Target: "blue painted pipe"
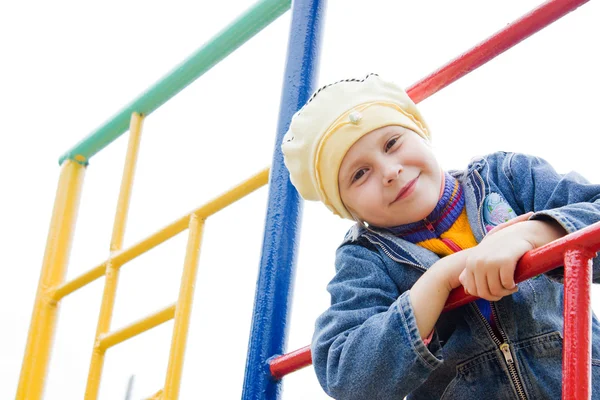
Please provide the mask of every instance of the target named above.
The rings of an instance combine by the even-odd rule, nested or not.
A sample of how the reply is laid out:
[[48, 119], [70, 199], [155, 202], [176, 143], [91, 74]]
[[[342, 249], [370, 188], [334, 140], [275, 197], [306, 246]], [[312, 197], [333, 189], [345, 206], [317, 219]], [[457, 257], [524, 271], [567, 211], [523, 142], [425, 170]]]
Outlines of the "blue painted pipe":
[[308, 99], [315, 89], [324, 18], [325, 0], [295, 0], [292, 6], [292, 19], [278, 124], [269, 185], [269, 196], [259, 273], [256, 289], [252, 324], [247, 357], [242, 399], [247, 400], [274, 400], [280, 398], [281, 383], [272, 379], [270, 375], [267, 362], [269, 358], [284, 353], [287, 334], [288, 315], [291, 303], [302, 207], [298, 193], [289, 180], [289, 174], [283, 162], [283, 156], [280, 148], [283, 137], [288, 128], [292, 116]]

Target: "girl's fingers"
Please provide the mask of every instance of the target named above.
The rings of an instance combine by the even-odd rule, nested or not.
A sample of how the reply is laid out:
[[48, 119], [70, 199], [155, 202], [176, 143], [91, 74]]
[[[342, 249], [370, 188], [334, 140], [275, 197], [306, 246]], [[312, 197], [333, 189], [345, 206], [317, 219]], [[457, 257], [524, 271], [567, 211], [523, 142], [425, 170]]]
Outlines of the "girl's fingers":
[[460, 283], [463, 287], [466, 287], [467, 280], [467, 276], [468, 272], [467, 273], [466, 267], [460, 274], [458, 279]]
[[508, 294], [508, 291], [504, 288], [500, 279], [500, 275], [498, 274], [494, 276], [491, 272], [488, 276], [487, 282], [491, 296], [501, 297], [504, 296]]
[[476, 288], [474, 284], [473, 274], [469, 271], [465, 269], [459, 278], [464, 287], [465, 293], [472, 295], [477, 295], [476, 290]]
[[507, 289], [502, 286], [499, 279], [495, 279], [497, 280], [494, 280], [493, 287], [492, 288], [492, 284], [489, 280], [488, 283], [489, 287], [490, 285], [490, 291], [492, 296], [498, 297], [498, 300], [503, 297], [511, 295], [518, 291], [518, 287], [516, 285], [515, 287], [511, 289]]
[[491, 301], [497, 301], [506, 296], [514, 294], [518, 291], [518, 286], [515, 285], [512, 289], [505, 288], [501, 280], [500, 272], [496, 275], [486, 275], [484, 271], [477, 271], [478, 273], [471, 272], [466, 268], [460, 275], [459, 280], [463, 286], [463, 289], [467, 295], [472, 295]]
[[484, 271], [479, 270], [476, 274], [474, 274], [475, 281], [477, 293], [477, 296], [485, 299], [495, 301], [496, 297], [491, 294], [488, 283], [488, 279]]
[[499, 274], [502, 287], [508, 290], [513, 290], [516, 286], [515, 282], [514, 281], [514, 269], [509, 266], [505, 266], [501, 268], [500, 269]]

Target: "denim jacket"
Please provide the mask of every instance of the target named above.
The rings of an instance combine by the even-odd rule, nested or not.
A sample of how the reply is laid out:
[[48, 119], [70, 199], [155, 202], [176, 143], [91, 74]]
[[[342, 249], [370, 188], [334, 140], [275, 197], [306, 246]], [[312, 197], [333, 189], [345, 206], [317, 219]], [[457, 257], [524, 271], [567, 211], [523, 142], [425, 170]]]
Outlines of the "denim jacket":
[[[439, 257], [429, 250], [382, 232], [373, 231], [355, 225], [336, 252], [336, 275], [328, 285], [332, 306], [318, 318], [311, 347], [314, 367], [320, 383], [329, 396], [340, 400], [363, 399], [455, 399], [467, 400], [516, 399], [561, 399], [563, 307], [562, 267], [521, 283], [518, 292], [492, 303], [493, 317], [500, 335], [496, 334], [474, 303], [440, 315], [431, 342], [426, 346], [420, 336], [408, 292], [415, 282]], [[450, 172], [463, 186], [469, 223], [478, 243], [486, 234], [482, 218], [482, 205], [486, 196], [493, 192], [503, 197], [518, 215], [534, 210], [533, 219], [555, 219], [569, 234], [600, 220], [600, 185], [591, 185], [577, 173], [559, 174], [543, 159], [522, 154], [499, 152], [471, 161], [467, 170]], [[600, 399], [600, 323], [593, 315], [592, 334], [592, 377], [593, 399]], [[600, 282], [600, 261], [596, 257], [593, 261], [593, 281]]]

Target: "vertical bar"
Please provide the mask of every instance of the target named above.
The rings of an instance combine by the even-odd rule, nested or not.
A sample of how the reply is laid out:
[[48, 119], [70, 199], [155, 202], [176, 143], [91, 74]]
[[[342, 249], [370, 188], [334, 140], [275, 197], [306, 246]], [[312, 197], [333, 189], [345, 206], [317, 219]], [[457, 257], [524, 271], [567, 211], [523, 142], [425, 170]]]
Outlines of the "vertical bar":
[[[109, 332], [115, 300], [120, 265], [115, 264], [111, 258], [106, 266], [105, 277], [105, 284], [92, 355], [85, 394], [87, 400], [97, 399], [106, 349], [100, 346], [100, 336]], [[140, 140], [143, 118], [140, 114], [132, 113], [130, 121], [130, 134], [118, 201], [116, 210], [110, 247], [111, 253], [121, 250], [125, 231], [125, 226], [131, 193]]]
[[92, 354], [85, 395], [85, 400], [95, 400], [98, 394], [101, 376], [104, 363], [105, 349], [99, 346], [100, 342], [99, 337], [109, 332], [111, 320], [116, 294], [116, 289], [118, 278], [118, 267], [111, 262], [108, 262], [105, 275], [105, 283], [103, 295], [95, 337], [96, 337]]
[[164, 390], [162, 399], [167, 400], [175, 400], [178, 398], [186, 344], [195, 285], [204, 221], [195, 214], [190, 217], [189, 233], [186, 254], [180, 287], [180, 291], [175, 312], [173, 334]]
[[564, 336], [563, 359], [563, 377], [562, 400], [578, 400], [591, 399], [591, 324], [592, 320], [591, 303], [592, 261], [594, 253], [586, 249], [580, 248], [566, 250], [564, 257], [564, 272], [565, 276], [564, 293]]
[[115, 218], [110, 248], [111, 251], [117, 251], [122, 249], [128, 210], [129, 207], [134, 176], [141, 136], [141, 131], [144, 117], [137, 113], [132, 113], [130, 121], [130, 133], [124, 168]]
[[283, 156], [280, 148], [283, 136], [287, 130], [292, 116], [308, 99], [315, 88], [325, 9], [325, 0], [298, 0], [293, 2], [292, 17], [279, 118], [269, 185], [269, 197], [258, 280], [256, 287], [253, 315], [242, 398], [268, 400], [279, 399], [281, 390], [280, 383], [271, 379], [267, 361], [272, 356], [283, 353], [286, 340], [288, 313], [291, 302], [291, 291], [294, 278], [301, 211], [301, 203], [297, 192], [289, 180], [289, 174], [283, 163]]
[[131, 400], [131, 394], [133, 389], [133, 385], [135, 377], [135, 375], [131, 375], [128, 382], [126, 393], [125, 400]]
[[42, 398], [49, 359], [56, 325], [58, 306], [47, 294], [47, 290], [63, 283], [68, 263], [84, 175], [85, 167], [74, 161], [69, 161], [62, 165], [47, 241], [45, 253], [26, 346], [16, 398], [20, 399], [35, 400]]

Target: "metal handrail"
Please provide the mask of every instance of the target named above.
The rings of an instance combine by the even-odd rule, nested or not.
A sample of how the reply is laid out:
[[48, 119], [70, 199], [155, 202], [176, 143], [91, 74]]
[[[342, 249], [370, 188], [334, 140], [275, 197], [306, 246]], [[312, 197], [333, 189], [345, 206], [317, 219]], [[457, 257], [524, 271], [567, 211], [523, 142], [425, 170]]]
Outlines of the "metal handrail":
[[[592, 253], [600, 252], [600, 221], [579, 231], [570, 234], [537, 249], [528, 252], [519, 260], [515, 272], [515, 281], [518, 283], [554, 269], [564, 264], [564, 254], [571, 249], [586, 249]], [[274, 378], [279, 379], [288, 374], [312, 364], [312, 359], [310, 355], [310, 346], [306, 346], [289, 353], [270, 359], [269, 366], [271, 374]], [[476, 300], [475, 296], [465, 294], [461, 287], [453, 290], [449, 296], [443, 311], [446, 312]]]
[[128, 129], [130, 116], [135, 113], [147, 116], [169, 100], [186, 87], [279, 17], [291, 7], [291, 0], [261, 0], [254, 5], [211, 39], [203, 46], [137, 98], [130, 103], [60, 157], [59, 161], [61, 165], [65, 160], [70, 159], [85, 165], [89, 162], [90, 158], [123, 134]]

